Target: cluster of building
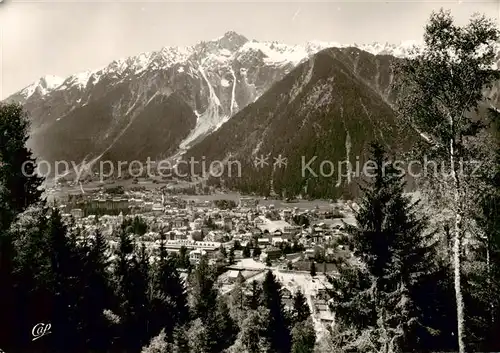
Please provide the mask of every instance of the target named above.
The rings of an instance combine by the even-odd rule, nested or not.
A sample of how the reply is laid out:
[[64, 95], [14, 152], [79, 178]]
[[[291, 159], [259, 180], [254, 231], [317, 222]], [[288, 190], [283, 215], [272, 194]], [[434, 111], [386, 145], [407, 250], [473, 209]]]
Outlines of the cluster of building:
[[[308, 264], [320, 256], [325, 266], [343, 249], [337, 242], [347, 223], [352, 222], [348, 216], [355, 205], [344, 203], [331, 204], [328, 208], [300, 208], [290, 204], [281, 204], [279, 208], [270, 204], [260, 205], [258, 199], [249, 197], [240, 198], [234, 207], [222, 207], [221, 203], [194, 198], [188, 199], [178, 196], [169, 196], [157, 191], [125, 192], [117, 198], [102, 192], [88, 195], [70, 196], [65, 204], [59, 206], [63, 211], [64, 217], [74, 220], [74, 224], [91, 234], [97, 229], [108, 239], [112, 256], [118, 244], [118, 232], [126, 218], [139, 217], [147, 226], [145, 231], [135, 235], [137, 245], [145, 245], [153, 260], [158, 255], [161, 243], [168, 252], [184, 253], [192, 264], [197, 264], [204, 255], [211, 261], [228, 267], [225, 285], [229, 293], [236, 282], [243, 281], [248, 286], [251, 278], [261, 277], [269, 267], [278, 273], [284, 285], [283, 298], [285, 305], [293, 305], [293, 292], [299, 288], [306, 293], [316, 323], [331, 324], [334, 319], [328, 307], [328, 297], [325, 293], [325, 281], [315, 281], [310, 277]], [[320, 266], [318, 272], [323, 272]]]
[[[171, 197], [158, 190], [154, 191], [128, 191], [118, 197], [113, 197], [102, 192], [91, 194], [70, 195], [65, 205], [60, 205], [66, 217], [73, 218], [78, 226], [91, 230], [97, 228], [108, 238], [112, 248], [117, 245], [116, 232], [125, 218], [140, 216], [147, 225], [147, 233], [137, 235], [137, 243], [144, 243], [153, 256], [157, 253], [162, 237], [166, 239], [165, 246], [169, 252], [178, 252], [184, 247], [189, 254], [190, 259], [195, 263], [205, 254], [211, 259], [220, 259], [221, 247], [227, 251], [234, 249], [235, 260], [244, 257], [244, 247], [251, 247], [250, 256], [258, 258], [260, 261], [286, 259], [283, 252], [283, 247], [293, 245], [301, 247], [304, 258], [313, 258], [320, 254], [327, 259], [335, 253], [335, 242], [345, 225], [343, 218], [331, 218], [332, 209], [300, 209], [296, 207], [276, 208], [272, 205], [260, 206], [257, 198], [241, 197], [233, 209], [220, 209], [217, 202], [200, 199], [187, 200], [180, 197]], [[349, 204], [335, 205], [335, 212], [349, 213]]]
[[[112, 214], [116, 215], [122, 213], [126, 215], [131, 214], [140, 214], [145, 213], [162, 214], [165, 208], [168, 203], [164, 199], [163, 193], [156, 191], [129, 191], [121, 195], [108, 194], [104, 191], [100, 191], [95, 193], [89, 193], [85, 194], [81, 193], [68, 195], [67, 201], [64, 205], [64, 209], [76, 218], [81, 218], [89, 215], [102, 214]], [[170, 202], [179, 202], [179, 200], [170, 200]]]

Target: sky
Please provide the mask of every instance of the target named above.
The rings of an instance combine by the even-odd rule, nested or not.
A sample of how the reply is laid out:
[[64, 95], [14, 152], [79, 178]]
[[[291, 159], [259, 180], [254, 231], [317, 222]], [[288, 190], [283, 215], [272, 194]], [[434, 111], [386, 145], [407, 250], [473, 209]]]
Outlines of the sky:
[[385, 1], [365, 0], [309, 2], [288, 1], [272, 2], [258, 0], [248, 3], [237, 1], [214, 2], [204, 1], [193, 2], [152, 0], [136, 1], [61, 0], [57, 1], [37, 0], [3, 0], [0, 4], [0, 100], [46, 75], [68, 76], [74, 73], [104, 66], [114, 60], [148, 51], [158, 50], [166, 46], [182, 46], [193, 45], [202, 40], [212, 40], [232, 29], [250, 39], [263, 40], [276, 40], [284, 43], [299, 44], [312, 40], [332, 41], [345, 44], [381, 42], [398, 43], [404, 40], [418, 40], [422, 38], [423, 30], [431, 12], [441, 8], [450, 9], [457, 22], [465, 23], [475, 11], [497, 20], [500, 18], [500, 0], [428, 1], [424, 0], [402, 1]]

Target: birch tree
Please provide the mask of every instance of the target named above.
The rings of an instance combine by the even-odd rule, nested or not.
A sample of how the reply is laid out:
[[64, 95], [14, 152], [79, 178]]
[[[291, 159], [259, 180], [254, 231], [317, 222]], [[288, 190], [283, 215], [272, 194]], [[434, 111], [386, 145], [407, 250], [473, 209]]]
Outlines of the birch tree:
[[464, 302], [462, 292], [461, 259], [464, 249], [465, 220], [468, 216], [467, 207], [467, 193], [473, 180], [464, 171], [464, 161], [475, 160], [474, 149], [468, 148], [470, 142], [482, 131], [481, 116], [482, 105], [486, 103], [484, 93], [499, 76], [493, 65], [496, 54], [495, 45], [499, 39], [499, 32], [493, 21], [475, 14], [466, 26], [456, 26], [450, 12], [441, 11], [432, 14], [425, 28], [424, 46], [420, 52], [399, 64], [396, 69], [397, 87], [399, 94], [397, 105], [398, 113], [423, 139], [416, 144], [418, 150], [439, 164], [433, 176], [434, 199], [438, 194], [448, 201], [446, 206], [452, 214], [452, 224], [451, 229], [453, 237], [452, 256], [457, 317], [458, 352], [465, 352], [464, 321]]

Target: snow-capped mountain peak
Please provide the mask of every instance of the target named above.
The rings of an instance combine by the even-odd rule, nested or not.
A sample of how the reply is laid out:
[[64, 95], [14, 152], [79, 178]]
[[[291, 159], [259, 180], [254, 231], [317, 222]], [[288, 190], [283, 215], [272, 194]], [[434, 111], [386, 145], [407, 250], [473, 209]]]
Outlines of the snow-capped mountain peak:
[[55, 88], [62, 83], [63, 78], [53, 75], [45, 75], [47, 76], [43, 76], [40, 80], [43, 86], [48, 89], [53, 89]]
[[221, 37], [216, 40], [216, 41], [220, 48], [225, 49], [226, 49], [233, 52], [238, 49], [249, 40], [244, 36], [237, 33], [233, 31], [228, 31]]
[[89, 70], [72, 75], [64, 79], [56, 76], [46, 76], [23, 89], [20, 93], [25, 100], [31, 97], [37, 90], [43, 96], [55, 90], [63, 90], [71, 88], [82, 90], [86, 88], [90, 80], [91, 84], [96, 84], [102, 77], [106, 76], [116, 80], [122, 80], [128, 77], [140, 75], [149, 70], [165, 70], [176, 64], [183, 64], [187, 62], [200, 63], [208, 58], [208, 66], [219, 65], [227, 66], [227, 62], [234, 60], [246, 61], [255, 56], [260, 57], [266, 65], [279, 66], [295, 66], [321, 50], [331, 47], [343, 48], [352, 46], [371, 53], [375, 55], [384, 54], [402, 57], [409, 55], [417, 42], [413, 41], [404, 41], [397, 45], [387, 43], [355, 44], [343, 44], [336, 42], [310, 41], [302, 45], [289, 45], [275, 41], [266, 42], [247, 39], [245, 36], [233, 31], [229, 31], [220, 37], [207, 41], [203, 41], [193, 46], [181, 47], [164, 47], [157, 51], [141, 53], [135, 56], [115, 60], [106, 66], [97, 70]]
[[374, 42], [370, 44], [356, 45], [358, 44], [352, 45], [360, 49], [368, 52], [374, 55], [389, 55], [400, 58], [405, 57], [412, 55], [417, 52], [422, 45], [420, 42], [412, 40], [406, 40], [401, 42], [398, 44], [391, 44], [387, 42], [383, 43], [378, 42]]
[[241, 49], [241, 53], [252, 52], [261, 53], [264, 57], [264, 63], [277, 65], [290, 64], [296, 65], [309, 56], [309, 55], [303, 46], [292, 46], [276, 42], [266, 42], [250, 41], [245, 43]]
[[35, 82], [21, 90], [20, 94], [25, 98], [29, 97], [36, 93], [38, 93], [41, 97], [47, 94], [58, 87], [63, 83], [65, 79], [54, 75], [45, 75]]

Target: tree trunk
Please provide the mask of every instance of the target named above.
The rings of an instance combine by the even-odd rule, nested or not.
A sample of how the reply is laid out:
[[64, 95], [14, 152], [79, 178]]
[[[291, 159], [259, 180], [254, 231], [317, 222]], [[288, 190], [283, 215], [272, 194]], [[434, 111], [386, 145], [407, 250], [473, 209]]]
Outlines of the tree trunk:
[[458, 343], [459, 353], [465, 353], [464, 340], [464, 305], [462, 292], [461, 285], [461, 267], [460, 254], [461, 232], [460, 215], [458, 212], [455, 217], [455, 237], [453, 249], [454, 267], [454, 281], [455, 291], [457, 310], [457, 323]]
[[460, 193], [460, 181], [456, 171], [454, 147], [455, 143], [454, 139], [451, 139], [450, 144], [450, 167], [454, 184], [454, 200], [455, 206], [454, 238], [453, 253], [454, 275], [454, 286], [456, 299], [457, 315], [457, 327], [458, 345], [459, 353], [465, 353], [464, 334], [464, 305], [461, 284], [461, 247], [462, 225], [462, 212]]
[[[490, 235], [486, 235], [488, 236], [487, 240], [486, 255], [487, 277], [487, 287], [488, 291], [491, 291], [492, 287], [492, 279], [490, 254], [491, 250], [491, 240]], [[491, 301], [490, 305], [490, 309], [489, 318], [491, 327], [494, 327], [495, 315], [495, 305], [493, 301]]]

